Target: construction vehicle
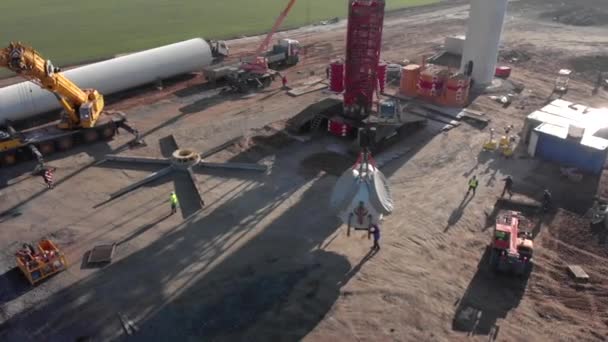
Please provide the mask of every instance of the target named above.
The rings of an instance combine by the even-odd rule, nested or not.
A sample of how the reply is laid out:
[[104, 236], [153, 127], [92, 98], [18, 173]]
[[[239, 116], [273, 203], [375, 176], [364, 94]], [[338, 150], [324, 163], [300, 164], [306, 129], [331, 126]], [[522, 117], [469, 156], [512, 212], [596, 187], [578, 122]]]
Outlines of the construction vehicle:
[[203, 70], [206, 77], [210, 82], [216, 82], [220, 80], [225, 79], [233, 90], [245, 93], [252, 89], [264, 88], [270, 85], [279, 74], [276, 70], [271, 69], [271, 67], [290, 66], [297, 64], [299, 60], [300, 43], [296, 40], [290, 39], [281, 39], [269, 52], [268, 49], [272, 38], [294, 5], [296, 0], [290, 0], [275, 22], [273, 26], [251, 57], [246, 58], [237, 64], [219, 65], [209, 67]]
[[517, 275], [524, 275], [530, 272], [533, 264], [533, 243], [531, 233], [525, 229], [524, 230], [527, 220], [520, 212], [508, 210], [501, 210], [496, 217], [495, 227], [490, 246], [491, 251], [490, 258], [490, 264], [493, 270], [500, 272], [511, 272]]
[[17, 42], [13, 42], [7, 47], [0, 50], [0, 65], [33, 82], [54, 94], [63, 107], [61, 118], [57, 124], [53, 123], [19, 131], [14, 128], [11, 122], [5, 123], [0, 129], [0, 165], [6, 166], [15, 164], [19, 160], [34, 157], [39, 161], [38, 167], [44, 167], [43, 156], [58, 150], [62, 151], [71, 148], [75, 143], [84, 142], [88, 143], [103, 139], [110, 139], [115, 135], [118, 128], [122, 128], [136, 136], [135, 142], [141, 142], [138, 131], [128, 125], [125, 116], [117, 112], [112, 113], [104, 112], [104, 96], [94, 89], [81, 89], [62, 74], [60, 69], [54, 66], [50, 60], [46, 60], [36, 51], [32, 48]]
[[553, 93], [558, 95], [561, 96], [565, 95], [568, 91], [569, 87], [569, 82], [572, 71], [568, 69], [562, 69], [558, 72], [558, 76], [557, 76], [555, 81]]
[[36, 285], [45, 279], [66, 269], [68, 265], [64, 254], [51, 240], [43, 239], [38, 244], [36, 248], [28, 244], [24, 244], [22, 248], [15, 254], [17, 264], [19, 268], [28, 280], [31, 285]]
[[[295, 65], [299, 62], [299, 57], [300, 45], [299, 41], [292, 39], [280, 39], [275, 46], [263, 56], [268, 59], [268, 66], [273, 69], [283, 67], [287, 67]], [[264, 87], [268, 86], [274, 78], [260, 78], [255, 75], [246, 75], [240, 72], [240, 63], [236, 63], [217, 64], [209, 66], [203, 69], [207, 81], [212, 82], [216, 82], [227, 79], [227, 77], [240, 77], [251, 76], [246, 84], [250, 84], [255, 88], [259, 87], [260, 83], [256, 79], [260, 80]], [[239, 82], [236, 82], [237, 90], [245, 92], [249, 89], [246, 88], [238, 88]], [[244, 60], [246, 61], [254, 59], [251, 57]]]

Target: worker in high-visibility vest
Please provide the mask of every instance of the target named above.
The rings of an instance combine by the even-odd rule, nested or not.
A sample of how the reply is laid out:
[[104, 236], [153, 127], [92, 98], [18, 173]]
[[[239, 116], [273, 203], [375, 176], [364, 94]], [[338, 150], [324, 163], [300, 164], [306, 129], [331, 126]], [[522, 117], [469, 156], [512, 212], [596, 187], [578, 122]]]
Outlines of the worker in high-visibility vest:
[[176, 192], [171, 192], [170, 198], [171, 208], [171, 214], [175, 214], [177, 212], [177, 208], [179, 204], [177, 196], [175, 193]]
[[469, 180], [469, 186], [468, 190], [466, 194], [467, 196], [472, 190], [474, 196], [478, 185], [478, 180], [475, 175]]

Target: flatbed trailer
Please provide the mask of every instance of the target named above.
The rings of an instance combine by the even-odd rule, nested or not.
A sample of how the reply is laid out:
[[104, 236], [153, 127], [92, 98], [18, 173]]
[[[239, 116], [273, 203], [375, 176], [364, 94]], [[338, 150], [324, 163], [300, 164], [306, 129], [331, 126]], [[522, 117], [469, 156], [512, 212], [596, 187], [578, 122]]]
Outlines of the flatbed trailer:
[[218, 63], [220, 64], [211, 65], [203, 69], [204, 75], [208, 82], [216, 83], [216, 82], [224, 80], [231, 73], [237, 72], [239, 69], [239, 63]]
[[107, 140], [111, 140], [117, 133], [118, 128], [122, 128], [135, 136], [135, 141], [141, 143], [139, 132], [127, 123], [126, 117], [121, 112], [110, 112], [100, 119], [95, 127], [70, 130], [59, 129], [56, 121], [32, 128], [19, 131], [13, 128], [10, 123], [0, 127], [0, 142], [4, 142], [7, 148], [0, 151], [0, 167], [12, 166], [18, 162], [33, 159], [37, 159], [39, 164], [43, 164], [43, 157], [59, 151], [66, 151], [77, 145], [93, 143], [97, 141]]

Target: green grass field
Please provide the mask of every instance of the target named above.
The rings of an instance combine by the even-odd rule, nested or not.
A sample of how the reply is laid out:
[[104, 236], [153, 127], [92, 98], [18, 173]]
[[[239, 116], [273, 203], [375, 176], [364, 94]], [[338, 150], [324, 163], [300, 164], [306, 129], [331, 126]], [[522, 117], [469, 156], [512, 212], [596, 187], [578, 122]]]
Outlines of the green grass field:
[[[31, 45], [58, 65], [63, 65], [112, 56], [118, 53], [136, 51], [195, 37], [217, 39], [262, 32], [268, 30], [288, 0], [96, 0], [0, 0], [0, 28], [1, 46], [6, 46], [8, 42], [18, 40]], [[345, 17], [347, 1], [343, 0], [300, 0], [293, 8], [282, 28], [294, 27], [335, 17]], [[387, 9], [394, 9], [437, 2], [439, 0], [387, 0]]]

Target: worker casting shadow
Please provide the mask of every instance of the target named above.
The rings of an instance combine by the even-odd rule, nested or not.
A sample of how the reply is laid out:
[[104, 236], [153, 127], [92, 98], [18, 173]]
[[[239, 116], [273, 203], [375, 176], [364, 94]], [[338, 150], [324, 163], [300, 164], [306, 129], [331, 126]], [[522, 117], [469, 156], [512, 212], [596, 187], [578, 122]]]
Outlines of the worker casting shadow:
[[444, 232], [447, 232], [451, 226], [452, 226], [458, 222], [462, 216], [466, 207], [471, 201], [474, 197], [474, 193], [470, 195], [467, 192], [460, 203], [457, 208], [453, 210], [449, 218], [448, 219], [446, 227], [444, 228]]
[[496, 323], [498, 319], [505, 318], [510, 311], [518, 306], [525, 292], [529, 277], [529, 273], [519, 276], [508, 274], [499, 274], [490, 269], [490, 249], [486, 248], [478, 264], [477, 271], [461, 298], [455, 304], [456, 308], [452, 323], [452, 330], [466, 332], [470, 335], [490, 335], [493, 341], [499, 333], [499, 327]]
[[143, 225], [133, 231], [128, 235], [119, 241], [117, 244], [119, 246], [128, 242], [136, 238], [155, 226], [161, 222], [165, 220], [171, 216], [171, 213], [167, 213], [162, 215], [156, 219], [152, 222]]
[[377, 254], [379, 250], [377, 249], [370, 249], [363, 257], [359, 262], [358, 264], [351, 268], [351, 269], [345, 276], [343, 280], [338, 283], [341, 287], [347, 284], [350, 280], [354, 276], [360, 271], [362, 267], [366, 262], [370, 260]]

